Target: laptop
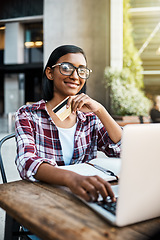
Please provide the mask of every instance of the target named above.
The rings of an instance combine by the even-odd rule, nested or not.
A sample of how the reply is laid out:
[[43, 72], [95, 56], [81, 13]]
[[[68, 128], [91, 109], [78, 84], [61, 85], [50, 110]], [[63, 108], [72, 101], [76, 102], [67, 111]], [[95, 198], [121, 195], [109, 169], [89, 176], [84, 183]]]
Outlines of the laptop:
[[117, 198], [116, 209], [113, 203], [109, 202], [106, 204], [100, 199], [96, 202], [88, 202], [84, 201], [86, 204], [112, 224], [120, 227], [132, 224], [160, 216], [160, 124], [131, 124], [125, 126], [123, 130], [122, 140], [121, 163], [121, 167], [118, 184], [112, 188]]

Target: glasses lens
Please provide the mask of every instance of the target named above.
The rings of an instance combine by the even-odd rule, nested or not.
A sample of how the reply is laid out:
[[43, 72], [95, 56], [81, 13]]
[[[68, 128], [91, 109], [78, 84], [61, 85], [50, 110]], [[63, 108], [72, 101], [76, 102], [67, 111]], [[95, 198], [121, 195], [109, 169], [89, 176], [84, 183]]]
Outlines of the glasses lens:
[[78, 69], [78, 73], [79, 77], [84, 78], [82, 79], [86, 79], [89, 78], [90, 72], [88, 68], [84, 67], [79, 67]]
[[63, 75], [67, 75], [67, 76], [71, 75], [74, 69], [72, 65], [68, 63], [62, 63], [60, 66], [60, 71]]
[[77, 68], [75, 67], [70, 63], [64, 62], [65, 63], [61, 63], [60, 66], [60, 70], [61, 74], [68, 76], [72, 75], [76, 68], [79, 77], [84, 79], [88, 79], [90, 75], [90, 70], [86, 67], [81, 66]]

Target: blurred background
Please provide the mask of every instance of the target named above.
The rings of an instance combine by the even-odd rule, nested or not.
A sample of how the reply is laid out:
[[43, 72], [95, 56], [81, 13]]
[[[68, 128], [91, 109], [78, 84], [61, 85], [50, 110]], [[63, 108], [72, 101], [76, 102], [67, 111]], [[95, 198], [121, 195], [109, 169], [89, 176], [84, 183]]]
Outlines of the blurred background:
[[148, 116], [151, 105], [150, 99], [152, 100], [153, 96], [160, 94], [160, 0], [77, 0], [13, 0], [1, 0], [0, 15], [0, 125], [0, 132], [12, 131], [12, 124], [15, 111], [21, 106], [27, 102], [34, 102], [41, 99], [41, 84], [43, 68], [52, 50], [58, 46], [64, 44], [74, 44], [83, 48], [86, 53], [88, 60], [88, 66], [94, 71], [87, 82], [86, 91], [91, 97], [97, 100], [104, 105], [113, 116], [120, 115], [137, 115]]
[[[130, 116], [134, 118], [134, 122], [138, 123], [146, 117], [145, 121], [149, 123], [149, 112], [152, 106], [152, 101], [155, 95], [160, 95], [160, 0], [50, 0], [1, 0], [0, 9], [0, 139], [9, 132], [14, 132], [14, 114], [17, 109], [28, 102], [34, 102], [41, 99], [41, 86], [43, 69], [50, 54], [57, 46], [64, 44], [74, 44], [83, 48], [86, 53], [88, 60], [88, 67], [92, 69], [91, 77], [87, 80], [86, 91], [88, 95], [102, 103], [117, 121], [125, 117], [128, 124]], [[4, 217], [5, 213], [0, 208], [0, 239], [3, 239], [4, 223]], [[9, 156], [14, 157], [11, 151], [16, 148], [10, 144], [5, 151], [7, 158]], [[129, 123], [133, 123], [133, 119]]]

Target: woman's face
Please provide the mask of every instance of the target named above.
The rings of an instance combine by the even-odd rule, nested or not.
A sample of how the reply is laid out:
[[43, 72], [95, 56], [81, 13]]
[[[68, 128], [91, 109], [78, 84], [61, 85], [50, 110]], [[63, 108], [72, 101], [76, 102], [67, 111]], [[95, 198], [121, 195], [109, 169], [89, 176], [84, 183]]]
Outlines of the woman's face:
[[[78, 75], [76, 69], [71, 76], [66, 76], [61, 74], [59, 68], [59, 66], [57, 66], [53, 68], [53, 72], [54, 90], [54, 96], [57, 94], [62, 96], [64, 97], [68, 96], [72, 96], [76, 94], [81, 90], [85, 83], [85, 79], [80, 78]], [[76, 67], [82, 66], [86, 66], [86, 61], [82, 53], [69, 53], [58, 59], [57, 63], [67, 62], [72, 64]]]

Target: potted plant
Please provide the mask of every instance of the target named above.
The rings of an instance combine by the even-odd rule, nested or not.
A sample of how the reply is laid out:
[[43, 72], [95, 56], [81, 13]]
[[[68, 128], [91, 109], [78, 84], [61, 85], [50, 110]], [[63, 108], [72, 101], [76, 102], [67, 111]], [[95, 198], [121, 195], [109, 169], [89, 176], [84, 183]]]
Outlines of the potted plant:
[[105, 87], [110, 89], [111, 108], [111, 112], [113, 115], [126, 116], [124, 115], [135, 116], [148, 116], [150, 108], [151, 108], [151, 101], [145, 96], [144, 91], [137, 87], [134, 81], [131, 81], [130, 75], [130, 71], [127, 67], [121, 70], [122, 71], [114, 69], [108, 66], [105, 70]]

